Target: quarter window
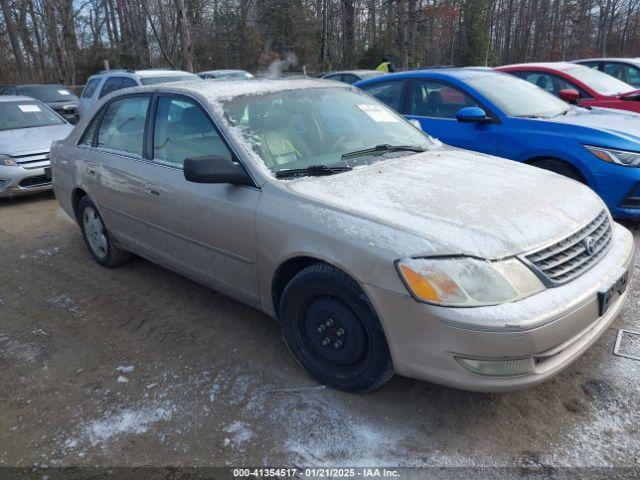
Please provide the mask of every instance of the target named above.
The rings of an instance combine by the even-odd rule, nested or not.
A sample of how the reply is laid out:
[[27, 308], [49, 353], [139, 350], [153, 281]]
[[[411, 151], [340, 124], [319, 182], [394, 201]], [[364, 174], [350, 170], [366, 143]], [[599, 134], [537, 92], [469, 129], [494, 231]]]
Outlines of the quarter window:
[[188, 99], [172, 97], [159, 97], [155, 122], [153, 156], [155, 162], [175, 167], [182, 168], [185, 158], [207, 156], [218, 156], [231, 160], [232, 156], [207, 114], [196, 104]]
[[96, 114], [83, 133], [79, 142], [79, 145], [85, 145], [92, 146], [98, 124], [99, 114]]
[[391, 82], [376, 83], [370, 86], [365, 86], [364, 90], [368, 93], [397, 111], [401, 112], [403, 85], [404, 87], [404, 81], [395, 81]]
[[125, 152], [139, 156], [143, 154], [144, 129], [149, 101], [149, 97], [129, 97], [113, 101], [107, 107], [101, 122], [98, 133], [97, 147]]
[[418, 116], [422, 116], [438, 118], [456, 118], [456, 115], [459, 110], [466, 107], [476, 107], [480, 106], [469, 95], [458, 89], [449, 85], [433, 80], [414, 80], [409, 105], [409, 114]]
[[89, 81], [85, 87], [82, 94], [82, 98], [92, 98], [100, 82], [100, 78], [94, 78]]

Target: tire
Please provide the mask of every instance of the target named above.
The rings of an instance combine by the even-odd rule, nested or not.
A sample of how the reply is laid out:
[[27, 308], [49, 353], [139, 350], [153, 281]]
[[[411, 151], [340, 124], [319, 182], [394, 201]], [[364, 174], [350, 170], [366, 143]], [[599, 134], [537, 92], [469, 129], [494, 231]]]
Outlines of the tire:
[[533, 162], [530, 165], [554, 172], [584, 184], [587, 184], [581, 173], [574, 167], [572, 165], [560, 160], [550, 158], [548, 159], [544, 159]]
[[115, 267], [124, 263], [131, 259], [131, 254], [116, 247], [113, 242], [96, 207], [87, 195], [79, 200], [77, 210], [78, 220], [86, 246], [95, 261], [100, 265], [108, 268]]
[[294, 356], [304, 369], [322, 383], [340, 390], [355, 392], [372, 391], [385, 383], [395, 374], [385, 334], [377, 315], [365, 293], [355, 281], [343, 272], [327, 264], [319, 263], [305, 268], [292, 278], [284, 290], [280, 303], [280, 319], [283, 338]]

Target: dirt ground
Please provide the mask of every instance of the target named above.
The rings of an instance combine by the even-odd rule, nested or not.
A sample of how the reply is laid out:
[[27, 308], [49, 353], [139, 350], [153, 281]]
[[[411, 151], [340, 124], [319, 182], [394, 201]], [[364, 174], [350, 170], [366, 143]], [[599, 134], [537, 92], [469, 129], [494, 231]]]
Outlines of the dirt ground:
[[140, 258], [111, 271], [95, 265], [85, 248], [77, 227], [59, 208], [52, 195], [0, 201], [0, 466], [95, 466], [169, 465], [180, 466], [309, 466], [313, 465], [384, 466], [640, 466], [640, 362], [612, 355], [618, 328], [640, 331], [640, 299], [637, 269], [626, 308], [607, 333], [588, 353], [557, 378], [530, 390], [509, 394], [482, 394], [465, 392], [398, 377], [374, 393], [363, 395], [346, 394], [322, 387], [299, 368], [280, 339], [278, 326], [264, 315]]

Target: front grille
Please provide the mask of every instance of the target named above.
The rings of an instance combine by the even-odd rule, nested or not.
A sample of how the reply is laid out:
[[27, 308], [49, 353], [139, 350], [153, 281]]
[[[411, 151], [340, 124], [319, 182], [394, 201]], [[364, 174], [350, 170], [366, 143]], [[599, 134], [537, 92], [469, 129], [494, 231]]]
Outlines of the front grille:
[[23, 155], [12, 155], [11, 157], [23, 168], [28, 170], [46, 167], [50, 165], [49, 152], [45, 151], [40, 153]]
[[25, 188], [30, 188], [51, 185], [52, 181], [45, 176], [47, 175], [39, 175], [37, 176], [29, 177], [22, 180], [19, 184], [20, 187]]
[[568, 282], [583, 273], [597, 263], [610, 248], [612, 241], [612, 228], [607, 213], [603, 210], [594, 220], [574, 234], [548, 247], [526, 255], [525, 257], [540, 277], [549, 285], [558, 285]]

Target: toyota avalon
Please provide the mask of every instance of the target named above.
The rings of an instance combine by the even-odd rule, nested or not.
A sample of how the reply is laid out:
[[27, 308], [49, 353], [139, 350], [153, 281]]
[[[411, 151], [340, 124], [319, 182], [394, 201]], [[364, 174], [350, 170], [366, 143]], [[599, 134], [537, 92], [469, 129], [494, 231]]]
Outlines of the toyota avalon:
[[138, 88], [109, 95], [66, 139], [56, 143], [52, 151], [54, 189], [64, 210], [78, 222], [89, 252], [97, 263], [110, 268], [137, 254], [255, 307], [278, 320], [284, 340], [297, 360], [317, 380], [340, 390], [367, 391], [384, 384], [394, 373], [470, 390], [503, 391], [531, 386], [551, 377], [572, 363], [604, 333], [622, 307], [634, 259], [634, 240], [627, 230], [613, 221], [601, 199], [584, 185], [551, 172], [439, 144], [379, 101], [348, 85], [311, 79], [182, 83]]

